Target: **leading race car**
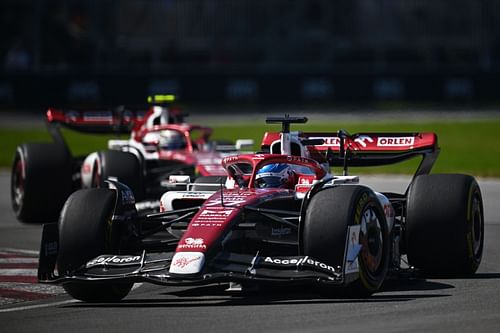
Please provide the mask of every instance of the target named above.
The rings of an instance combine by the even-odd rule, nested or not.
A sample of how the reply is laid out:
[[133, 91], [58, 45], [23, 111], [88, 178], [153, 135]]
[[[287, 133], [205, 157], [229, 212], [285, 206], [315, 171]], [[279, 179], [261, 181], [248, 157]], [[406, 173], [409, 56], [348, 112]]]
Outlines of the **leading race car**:
[[[49, 131], [53, 138], [54, 143], [29, 143], [17, 147], [12, 168], [11, 193], [13, 209], [18, 219], [24, 222], [44, 222], [56, 220], [65, 201], [72, 192], [81, 188], [102, 187], [108, 178], [112, 177], [127, 185], [132, 189], [141, 209], [155, 209], [159, 196], [169, 188], [168, 178], [171, 174], [196, 176], [225, 175], [225, 171], [220, 164], [222, 157], [253, 145], [252, 140], [237, 140], [236, 145], [225, 142], [222, 144], [209, 140], [213, 129], [203, 126], [184, 123], [184, 115], [180, 111], [157, 101], [171, 101], [175, 97], [158, 99], [163, 96], [155, 96], [154, 103], [147, 112], [126, 110], [85, 111], [49, 109], [46, 114]], [[73, 156], [60, 131], [60, 125], [80, 132], [130, 134], [130, 138], [126, 140], [109, 140], [108, 149], [91, 153], [86, 156]]]
[[[389, 276], [404, 278], [411, 272], [452, 277], [472, 275], [477, 269], [482, 257], [484, 224], [481, 192], [474, 177], [457, 174], [428, 174], [439, 152], [435, 133], [365, 133], [350, 135], [344, 131], [333, 133], [314, 133], [290, 132], [290, 123], [304, 122], [308, 119], [285, 116], [281, 118], [268, 118], [268, 122], [281, 122], [284, 129], [279, 133], [266, 133], [262, 145], [262, 153], [224, 157], [222, 163], [228, 174], [212, 184], [187, 184], [187, 191], [169, 191], [161, 197], [162, 212], [139, 218], [135, 209], [133, 195], [127, 187], [117, 181], [107, 181], [108, 188], [80, 190], [72, 194], [64, 206], [59, 224], [44, 224], [40, 255], [39, 280], [46, 283], [61, 283], [69, 295], [82, 301], [117, 301], [126, 296], [135, 282], [149, 282], [161, 285], [195, 285], [226, 282], [239, 284], [245, 287], [266, 284], [314, 284], [321, 293], [341, 290], [352, 296], [364, 297], [378, 291]], [[368, 166], [391, 163], [422, 155], [422, 161], [405, 193], [382, 193], [360, 183], [358, 177], [347, 175], [349, 165]], [[343, 166], [344, 176], [330, 174], [330, 166]]]

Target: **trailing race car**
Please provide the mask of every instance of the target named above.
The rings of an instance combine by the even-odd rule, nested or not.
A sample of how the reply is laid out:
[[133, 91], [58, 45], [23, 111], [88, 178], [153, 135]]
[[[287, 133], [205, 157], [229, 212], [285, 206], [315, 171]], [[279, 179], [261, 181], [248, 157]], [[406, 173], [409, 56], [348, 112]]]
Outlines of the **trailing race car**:
[[[148, 209], [155, 207], [161, 194], [169, 188], [168, 179], [170, 174], [196, 176], [225, 175], [225, 171], [220, 164], [222, 157], [254, 143], [250, 140], [238, 140], [235, 145], [218, 143], [210, 140], [212, 128], [184, 123], [184, 115], [177, 109], [170, 109], [156, 102], [147, 112], [126, 110], [88, 111], [64, 110], [49, 109], [46, 114], [49, 131], [54, 141], [53, 143], [28, 143], [17, 147], [13, 163], [11, 185], [12, 206], [18, 219], [24, 222], [44, 222], [56, 220], [65, 201], [73, 191], [82, 188], [102, 187], [110, 176], [129, 186], [133, 191], [136, 200], [141, 202], [140, 207]], [[78, 131], [92, 133], [104, 133], [131, 134], [128, 140], [109, 140], [108, 149], [92, 153], [86, 156], [73, 156], [60, 131], [60, 125]]]
[[[116, 301], [126, 296], [135, 282], [149, 282], [161, 285], [195, 285], [225, 282], [239, 284], [244, 287], [265, 284], [314, 284], [321, 293], [341, 290], [354, 297], [364, 297], [378, 291], [388, 276], [403, 278], [414, 271], [424, 275], [463, 276], [474, 274], [482, 258], [484, 224], [481, 192], [474, 177], [457, 174], [428, 174], [439, 152], [436, 135], [432, 133], [366, 133], [350, 135], [344, 131], [333, 133], [312, 133], [290, 132], [290, 123], [304, 122], [308, 119], [287, 116], [283, 118], [268, 118], [268, 122], [283, 123], [282, 133], [266, 133], [262, 145], [263, 153], [227, 156], [221, 161], [228, 174], [213, 182], [186, 184], [187, 191], [167, 191], [161, 198], [162, 212], [140, 217], [136, 213], [133, 194], [124, 184], [108, 180], [108, 188], [80, 190], [72, 194], [65, 204], [58, 224], [46, 224], [43, 229], [38, 276], [41, 283], [61, 283], [71, 297], [85, 301]], [[422, 155], [422, 161], [405, 193], [382, 193], [360, 183], [358, 177], [347, 175], [349, 165], [368, 166], [391, 163]], [[329, 172], [332, 165], [343, 166], [344, 176], [335, 176]]]

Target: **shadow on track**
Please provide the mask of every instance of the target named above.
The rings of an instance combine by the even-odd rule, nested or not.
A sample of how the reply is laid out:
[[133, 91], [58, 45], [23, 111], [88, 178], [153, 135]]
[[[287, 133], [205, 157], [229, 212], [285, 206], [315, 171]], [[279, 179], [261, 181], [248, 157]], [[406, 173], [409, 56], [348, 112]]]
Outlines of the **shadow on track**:
[[[423, 299], [446, 297], [451, 295], [440, 293], [414, 293], [410, 291], [434, 291], [455, 288], [450, 285], [422, 280], [417, 280], [410, 283], [400, 283], [396, 286], [385, 287], [382, 291], [368, 298], [354, 298], [331, 296], [323, 296], [318, 294], [317, 289], [285, 287], [273, 288], [267, 287], [257, 291], [235, 293], [226, 291], [227, 285], [214, 285], [191, 288], [184, 290], [160, 293], [164, 298], [155, 299], [131, 298], [114, 303], [74, 303], [62, 306], [66, 308], [155, 308], [212, 307], [270, 305], [281, 305], [288, 304], [292, 305], [325, 304], [364, 303], [382, 303], [405, 302]], [[402, 294], [398, 291], [407, 291]]]

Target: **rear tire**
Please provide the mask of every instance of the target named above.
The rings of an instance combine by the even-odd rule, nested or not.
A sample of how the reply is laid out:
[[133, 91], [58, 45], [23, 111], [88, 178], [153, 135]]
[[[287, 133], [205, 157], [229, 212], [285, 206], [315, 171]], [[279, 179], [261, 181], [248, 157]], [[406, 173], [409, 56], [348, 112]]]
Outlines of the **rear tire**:
[[425, 274], [436, 276], [448, 276], [455, 277], [466, 276], [474, 274], [478, 268], [482, 257], [484, 238], [484, 222], [482, 198], [479, 186], [472, 176], [456, 174], [435, 174], [419, 176], [415, 179], [410, 188], [407, 201], [406, 234], [407, 256], [410, 264], [419, 269]]
[[[98, 187], [108, 187], [103, 183], [110, 177], [115, 177], [120, 182], [125, 184], [133, 191], [136, 201], [142, 201], [145, 197], [145, 188], [143, 179], [144, 179], [140, 161], [137, 156], [129, 152], [111, 150], [101, 151], [98, 153], [100, 166], [100, 174], [93, 173], [93, 186]], [[94, 170], [97, 171], [97, 166], [94, 166]]]
[[13, 163], [11, 177], [11, 198], [12, 206], [18, 220], [28, 223], [39, 223], [56, 221], [63, 206], [65, 201], [73, 190], [72, 175], [72, 167], [71, 156], [65, 147], [56, 144], [36, 143], [31, 144], [24, 144], [17, 147]]
[[377, 291], [383, 283], [388, 270], [390, 245], [388, 230], [384, 212], [374, 192], [366, 186], [351, 185], [347, 186], [337, 186], [324, 189], [313, 196], [308, 206], [300, 238], [302, 254], [316, 258], [333, 267], [339, 266], [344, 268], [345, 249], [348, 236], [348, 226], [361, 225], [358, 243], [363, 245], [358, 256], [359, 270], [359, 278], [350, 284], [342, 291], [330, 288], [326, 292], [333, 292], [337, 291], [339, 295], [361, 297], [366, 297]]
[[[85, 189], [73, 193], [68, 199], [61, 213], [59, 224], [59, 255], [57, 261], [58, 274], [70, 275], [89, 260], [105, 253], [113, 254], [119, 252], [109, 241], [111, 232], [110, 221], [115, 203], [117, 193], [108, 189]], [[109, 283], [79, 282], [70, 282], [62, 285], [66, 292], [74, 298], [84, 301], [91, 302], [118, 301], [125, 297], [131, 290], [133, 283]]]

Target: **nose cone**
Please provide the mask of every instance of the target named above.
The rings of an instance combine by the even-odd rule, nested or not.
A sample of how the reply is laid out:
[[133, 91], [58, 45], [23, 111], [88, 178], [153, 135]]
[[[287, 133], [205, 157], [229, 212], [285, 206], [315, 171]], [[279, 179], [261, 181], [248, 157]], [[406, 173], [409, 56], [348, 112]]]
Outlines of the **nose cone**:
[[205, 257], [203, 253], [199, 252], [179, 252], [174, 255], [169, 271], [172, 274], [186, 275], [187, 274], [196, 274], [201, 272], [203, 268], [205, 261]]

